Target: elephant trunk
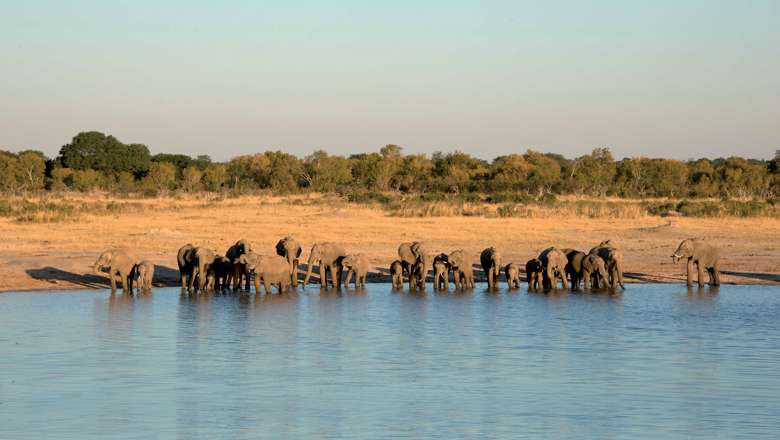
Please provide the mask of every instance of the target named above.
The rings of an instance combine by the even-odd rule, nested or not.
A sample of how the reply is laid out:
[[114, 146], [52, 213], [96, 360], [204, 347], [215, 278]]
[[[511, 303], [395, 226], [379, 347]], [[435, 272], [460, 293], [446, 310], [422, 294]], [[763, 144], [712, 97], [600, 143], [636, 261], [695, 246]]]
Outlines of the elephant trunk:
[[313, 256], [310, 256], [308, 260], [307, 269], [307, 273], [303, 282], [304, 289], [308, 283], [313, 270], [313, 266], [314, 258]]

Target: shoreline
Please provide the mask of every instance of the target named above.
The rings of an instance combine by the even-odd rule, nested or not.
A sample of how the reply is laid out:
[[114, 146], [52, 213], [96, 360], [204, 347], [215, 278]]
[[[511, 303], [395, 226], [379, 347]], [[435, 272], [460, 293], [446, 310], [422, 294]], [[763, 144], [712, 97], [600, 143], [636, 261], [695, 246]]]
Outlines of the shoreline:
[[186, 243], [209, 247], [220, 254], [239, 239], [248, 239], [257, 253], [273, 255], [276, 241], [290, 234], [299, 241], [303, 249], [299, 263], [305, 266], [312, 245], [317, 242], [336, 242], [342, 244], [348, 253], [364, 253], [375, 271], [369, 282], [389, 282], [388, 267], [396, 257], [400, 242], [424, 241], [429, 252], [436, 253], [463, 249], [472, 259], [477, 279], [483, 278], [479, 264], [479, 253], [488, 246], [495, 246], [503, 256], [502, 264], [513, 262], [522, 265], [549, 246], [586, 251], [605, 239], [611, 239], [624, 255], [624, 272], [627, 283], [685, 283], [685, 262], [673, 264], [670, 257], [682, 239], [699, 236], [721, 249], [721, 284], [748, 285], [780, 285], [780, 218], [665, 218], [654, 216], [641, 216], [633, 218], [592, 218], [587, 216], [551, 215], [544, 218], [464, 216], [416, 217], [395, 217], [378, 208], [359, 204], [319, 205], [298, 205], [258, 196], [203, 203], [200, 199], [146, 199], [133, 209], [101, 214], [86, 214], [77, 221], [29, 223], [0, 218], [4, 238], [0, 243], [0, 292], [88, 289], [108, 287], [107, 276], [92, 274], [92, 265], [102, 251], [112, 247], [125, 247], [156, 265], [155, 285], [176, 286], [179, 278], [175, 252]]

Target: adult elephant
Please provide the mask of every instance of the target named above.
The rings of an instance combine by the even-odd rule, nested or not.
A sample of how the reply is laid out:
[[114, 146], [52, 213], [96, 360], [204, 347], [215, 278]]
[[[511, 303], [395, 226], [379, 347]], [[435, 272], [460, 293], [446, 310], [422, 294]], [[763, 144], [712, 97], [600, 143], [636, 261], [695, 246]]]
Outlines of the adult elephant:
[[495, 290], [498, 286], [501, 264], [501, 255], [494, 247], [490, 247], [483, 250], [480, 255], [480, 261], [487, 280], [489, 290]]
[[213, 250], [203, 247], [196, 247], [191, 244], [187, 244], [180, 249], [177, 256], [182, 282], [182, 289], [192, 290], [196, 276], [198, 278], [198, 290], [204, 290], [207, 284], [207, 279], [210, 267], [214, 261], [215, 255]]
[[207, 288], [217, 291], [221, 291], [229, 287], [233, 271], [233, 265], [229, 259], [221, 255], [216, 255], [209, 268], [209, 272], [207, 278]]
[[598, 256], [570, 249], [562, 250], [566, 255], [568, 263], [567, 262], [566, 271], [570, 278], [572, 290], [578, 289], [581, 281], [585, 288], [591, 287], [595, 288], [599, 287], [600, 282], [607, 283], [608, 279], [608, 275], [603, 260]]
[[688, 286], [692, 286], [693, 282], [693, 264], [697, 265], [698, 283], [700, 287], [704, 285], [703, 273], [705, 269], [709, 276], [709, 283], [712, 287], [720, 285], [719, 268], [720, 253], [718, 249], [703, 240], [691, 238], [682, 241], [672, 256], [673, 262], [676, 264], [681, 259], [687, 259], [686, 273]]
[[590, 250], [589, 254], [598, 256], [603, 260], [608, 274], [608, 278], [607, 286], [614, 289], [619, 286], [623, 289], [625, 289], [623, 279], [623, 255], [621, 251], [612, 244], [610, 240], [606, 240]]
[[542, 265], [543, 269], [543, 284], [545, 288], [557, 288], [557, 279], [560, 278], [563, 288], [567, 290], [568, 284], [565, 269], [568, 262], [566, 257], [562, 251], [554, 247], [550, 247], [541, 252], [538, 258]]
[[474, 277], [473, 273], [472, 260], [461, 248], [457, 250], [453, 251], [448, 255], [448, 260], [453, 273], [453, 278], [455, 289], [465, 289], [474, 288]]
[[317, 263], [319, 267], [320, 282], [321, 288], [328, 288], [327, 272], [330, 271], [331, 281], [334, 287], [340, 287], [342, 274], [342, 268], [341, 263], [347, 254], [342, 246], [338, 244], [329, 242], [315, 243], [310, 252], [308, 260], [307, 273], [303, 283], [304, 287], [308, 282], [312, 273], [314, 264]]
[[418, 287], [424, 289], [427, 276], [427, 261], [428, 259], [424, 244], [418, 241], [406, 242], [400, 244], [398, 250], [398, 254], [404, 270], [408, 276], [410, 290], [416, 290]]
[[276, 285], [279, 293], [285, 292], [290, 286], [289, 268], [287, 260], [283, 257], [276, 255], [267, 256], [259, 255], [251, 251], [239, 257], [239, 261], [247, 267], [247, 269], [255, 274], [254, 283], [256, 294], [260, 294], [260, 280], [263, 283], [266, 294], [272, 293], [271, 286]]
[[543, 266], [541, 261], [537, 257], [527, 261], [525, 268], [526, 274], [526, 280], [528, 284], [528, 289], [534, 290], [538, 289], [540, 285], [543, 285]]
[[123, 293], [133, 293], [133, 279], [135, 275], [134, 269], [138, 260], [134, 253], [124, 249], [108, 249], [102, 253], [93, 265], [93, 272], [98, 273], [106, 268], [109, 276], [111, 291], [113, 294], [116, 290], [116, 281], [122, 282]]
[[344, 280], [344, 287], [347, 288], [351, 279], [353, 274], [355, 275], [355, 280], [354, 284], [355, 288], [365, 288], [367, 275], [369, 273], [371, 266], [369, 261], [365, 254], [360, 253], [358, 254], [351, 254], [345, 257], [342, 261], [342, 266], [343, 270], [347, 270], [346, 278]]
[[302, 248], [297, 240], [290, 236], [286, 236], [279, 241], [276, 245], [276, 251], [277, 255], [284, 257], [287, 261], [289, 265], [289, 270], [291, 278], [291, 282], [294, 287], [298, 285], [298, 272], [299, 258], [302, 252]]
[[231, 277], [233, 281], [233, 289], [236, 290], [241, 289], [242, 285], [242, 281], [244, 281], [244, 289], [248, 291], [250, 288], [250, 272], [245, 265], [240, 262], [240, 256], [246, 254], [252, 250], [251, 244], [246, 239], [241, 239], [228, 248], [225, 255], [228, 260], [230, 260], [233, 266]]

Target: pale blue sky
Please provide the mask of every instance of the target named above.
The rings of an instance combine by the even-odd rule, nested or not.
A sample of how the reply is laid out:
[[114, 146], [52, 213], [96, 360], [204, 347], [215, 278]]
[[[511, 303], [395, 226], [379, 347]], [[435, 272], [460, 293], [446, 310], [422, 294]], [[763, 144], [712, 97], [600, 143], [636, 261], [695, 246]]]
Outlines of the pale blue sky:
[[77, 131], [98, 130], [113, 134], [125, 142], [144, 142], [154, 151], [209, 154], [218, 159], [274, 148], [302, 155], [319, 148], [342, 154], [375, 150], [387, 143], [401, 144], [409, 153], [459, 149], [486, 158], [531, 148], [574, 156], [608, 145], [618, 157], [640, 155], [682, 158], [733, 155], [769, 158], [780, 145], [780, 1], [461, 1], [325, 2], [303, 1], [0, 1], [0, 149], [38, 148], [53, 156]]

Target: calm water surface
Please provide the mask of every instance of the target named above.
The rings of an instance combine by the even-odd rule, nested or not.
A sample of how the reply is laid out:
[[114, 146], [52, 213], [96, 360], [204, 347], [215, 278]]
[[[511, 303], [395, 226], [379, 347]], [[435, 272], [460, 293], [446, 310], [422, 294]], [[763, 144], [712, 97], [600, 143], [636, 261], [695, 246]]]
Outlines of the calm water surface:
[[0, 294], [0, 439], [77, 439], [436, 438], [735, 439], [780, 438], [780, 290], [776, 287], [724, 286], [715, 292], [667, 285], [631, 285], [623, 295], [508, 292], [488, 294], [481, 285], [472, 294], [393, 293], [387, 284], [372, 284], [363, 294], [351, 290], [321, 295], [316, 286], [288, 295], [181, 296], [178, 289], [158, 289], [150, 294], [127, 297], [102, 291]]

